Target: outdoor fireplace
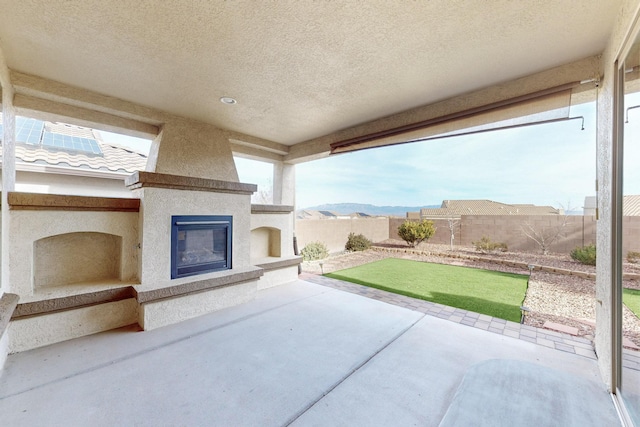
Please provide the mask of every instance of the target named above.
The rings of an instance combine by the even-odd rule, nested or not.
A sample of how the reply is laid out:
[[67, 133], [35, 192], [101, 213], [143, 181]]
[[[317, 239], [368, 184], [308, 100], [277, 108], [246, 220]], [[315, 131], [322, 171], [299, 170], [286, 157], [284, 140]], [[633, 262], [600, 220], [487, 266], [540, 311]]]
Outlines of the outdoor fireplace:
[[173, 279], [212, 272], [230, 269], [232, 268], [232, 216], [172, 216], [171, 255], [171, 278]]

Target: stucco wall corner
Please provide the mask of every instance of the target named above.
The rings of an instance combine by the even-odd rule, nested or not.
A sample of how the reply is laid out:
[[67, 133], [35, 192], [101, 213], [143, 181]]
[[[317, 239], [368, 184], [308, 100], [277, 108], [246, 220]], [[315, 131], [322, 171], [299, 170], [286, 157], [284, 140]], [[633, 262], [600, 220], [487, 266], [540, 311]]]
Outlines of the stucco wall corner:
[[611, 36], [601, 57], [603, 74], [598, 91], [597, 104], [597, 145], [596, 149], [598, 186], [597, 191], [599, 218], [597, 222], [597, 234], [596, 238], [597, 254], [596, 301], [596, 327], [595, 346], [602, 379], [611, 392], [614, 385], [613, 368], [613, 295], [614, 289], [613, 276], [612, 249], [611, 245], [613, 228], [612, 207], [612, 154], [614, 139], [614, 108], [615, 76], [617, 72], [615, 64], [618, 55], [634, 21], [635, 14], [640, 4], [640, 0], [624, 0], [612, 28]]

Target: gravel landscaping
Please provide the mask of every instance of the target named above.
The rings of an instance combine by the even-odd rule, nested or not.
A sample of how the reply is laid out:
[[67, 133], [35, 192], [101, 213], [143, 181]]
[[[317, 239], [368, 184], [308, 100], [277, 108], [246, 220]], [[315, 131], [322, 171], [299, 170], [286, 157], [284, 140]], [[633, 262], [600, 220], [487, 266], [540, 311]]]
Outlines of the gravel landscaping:
[[[533, 253], [511, 252], [480, 254], [470, 247], [455, 247], [452, 252], [447, 245], [439, 245], [424, 243], [411, 250], [404, 242], [396, 240], [388, 240], [377, 244], [368, 251], [332, 255], [321, 262], [317, 261], [303, 263], [302, 268], [305, 273], [319, 274], [337, 271], [390, 257], [487, 269], [529, 275], [527, 267], [506, 265], [497, 263], [511, 261], [583, 273], [595, 273], [595, 267], [581, 264], [571, 259], [568, 255], [556, 254], [545, 255]], [[595, 328], [595, 279], [535, 270], [531, 276], [524, 304], [529, 310], [524, 323], [533, 326], [542, 327], [546, 320], [575, 327], [584, 338], [593, 339]], [[623, 314], [623, 335], [640, 347], [640, 319], [625, 306]], [[624, 263], [624, 273], [640, 274], [640, 265]], [[624, 288], [640, 289], [640, 280], [624, 280]]]

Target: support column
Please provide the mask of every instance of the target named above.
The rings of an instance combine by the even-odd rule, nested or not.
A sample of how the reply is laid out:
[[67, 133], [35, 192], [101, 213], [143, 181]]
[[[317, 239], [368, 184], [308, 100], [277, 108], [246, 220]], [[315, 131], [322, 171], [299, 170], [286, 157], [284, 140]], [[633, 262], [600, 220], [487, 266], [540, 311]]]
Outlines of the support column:
[[273, 172], [273, 204], [280, 205], [288, 205], [295, 206], [295, 165], [281, 162], [274, 163]]
[[[5, 62], [3, 54], [0, 49], [0, 84], [2, 88], [2, 114], [3, 124], [2, 147], [2, 180], [1, 213], [1, 255], [0, 298], [4, 297], [9, 291], [10, 278], [9, 259], [9, 222], [7, 194], [15, 189], [16, 174], [15, 167], [15, 110], [13, 105], [14, 91], [9, 78], [9, 70]], [[0, 370], [4, 365], [8, 351], [8, 334], [3, 327], [0, 331]]]
[[602, 378], [610, 392], [615, 392], [616, 386], [614, 339], [615, 332], [614, 311], [614, 305], [615, 283], [612, 244], [615, 226], [613, 207], [615, 198], [613, 193], [615, 190], [613, 180], [615, 133], [617, 130], [615, 109], [616, 89], [614, 77], [617, 73], [616, 66], [612, 58], [606, 57], [603, 63], [605, 67], [604, 77], [600, 82], [597, 98], [597, 136], [596, 140], [597, 202], [597, 215], [596, 238], [597, 255], [596, 276], [596, 314], [595, 349]]

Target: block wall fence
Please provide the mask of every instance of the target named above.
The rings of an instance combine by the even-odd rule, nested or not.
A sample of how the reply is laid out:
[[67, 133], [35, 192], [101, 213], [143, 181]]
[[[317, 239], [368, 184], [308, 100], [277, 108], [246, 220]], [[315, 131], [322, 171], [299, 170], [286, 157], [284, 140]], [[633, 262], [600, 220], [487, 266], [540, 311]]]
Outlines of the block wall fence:
[[296, 220], [295, 225], [295, 231], [298, 243], [298, 247], [301, 251], [307, 243], [318, 241], [323, 242], [327, 247], [330, 253], [340, 252], [344, 250], [348, 235], [352, 232], [356, 234], [362, 234], [374, 242], [379, 242], [389, 239], [389, 218], [381, 217], [382, 218], [354, 219], [310, 219]]
[[[537, 230], [548, 230], [559, 226], [565, 218], [568, 222], [563, 229], [562, 235], [551, 248], [550, 252], [567, 254], [576, 247], [596, 243], [596, 221], [594, 216], [562, 216], [548, 215], [526, 216], [494, 216], [468, 215], [461, 218], [455, 228], [454, 246], [472, 246], [472, 242], [480, 240], [484, 235], [493, 241], [506, 243], [510, 250], [527, 251], [539, 251], [537, 244], [523, 234], [523, 225], [530, 224]], [[356, 219], [312, 219], [296, 220], [296, 234], [300, 250], [309, 242], [318, 241], [324, 242], [331, 253], [343, 251], [349, 233], [363, 234], [375, 243], [389, 239], [400, 239], [396, 229], [407, 219], [403, 218], [374, 218], [368, 219], [358, 218]], [[640, 251], [640, 216], [630, 216], [623, 219], [624, 235], [623, 248], [625, 256], [628, 251]], [[440, 244], [449, 244], [450, 240], [449, 224], [447, 220], [433, 220], [437, 232], [428, 242]]]

